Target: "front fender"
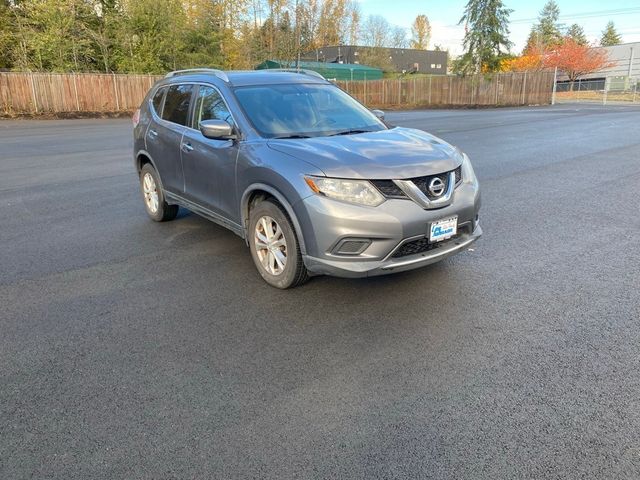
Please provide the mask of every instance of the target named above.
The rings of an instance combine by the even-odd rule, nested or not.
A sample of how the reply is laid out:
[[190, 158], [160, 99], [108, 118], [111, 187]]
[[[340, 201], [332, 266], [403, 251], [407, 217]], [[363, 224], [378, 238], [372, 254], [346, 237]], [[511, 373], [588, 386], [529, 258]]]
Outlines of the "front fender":
[[299, 221], [292, 206], [282, 193], [272, 186], [262, 183], [254, 183], [245, 189], [241, 199], [241, 222], [245, 235], [245, 241], [249, 241], [248, 229], [249, 211], [249, 201], [253, 193], [261, 191], [267, 193], [275, 198], [284, 208], [292, 222], [299, 244], [301, 254], [306, 255], [306, 247], [304, 235]]

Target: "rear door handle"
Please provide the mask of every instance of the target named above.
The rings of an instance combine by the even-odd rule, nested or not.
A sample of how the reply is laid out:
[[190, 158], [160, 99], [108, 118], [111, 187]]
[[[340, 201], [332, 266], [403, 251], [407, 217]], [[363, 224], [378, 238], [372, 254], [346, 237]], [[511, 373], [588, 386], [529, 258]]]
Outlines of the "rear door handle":
[[186, 153], [190, 152], [194, 150], [194, 148], [191, 144], [187, 142], [182, 144], [182, 150]]
[[150, 137], [154, 138], [157, 137], [158, 134], [156, 130], [152, 129], [149, 129], [148, 133]]

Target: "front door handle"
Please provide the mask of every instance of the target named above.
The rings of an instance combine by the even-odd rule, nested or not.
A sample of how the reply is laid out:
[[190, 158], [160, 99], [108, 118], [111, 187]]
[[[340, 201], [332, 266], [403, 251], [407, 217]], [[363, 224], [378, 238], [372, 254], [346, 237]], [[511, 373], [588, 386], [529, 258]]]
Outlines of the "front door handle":
[[187, 142], [182, 144], [182, 150], [186, 153], [188, 153], [194, 150], [194, 147], [189, 143]]

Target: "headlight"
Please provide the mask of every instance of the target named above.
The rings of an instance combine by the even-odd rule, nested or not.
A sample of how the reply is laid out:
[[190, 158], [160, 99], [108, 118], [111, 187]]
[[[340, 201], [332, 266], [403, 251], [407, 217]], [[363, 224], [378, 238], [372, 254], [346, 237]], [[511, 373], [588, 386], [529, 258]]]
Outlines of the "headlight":
[[464, 182], [474, 184], [478, 183], [475, 173], [470, 161], [469, 157], [464, 153], [462, 153], [463, 158], [462, 169], [462, 177]]
[[384, 202], [385, 198], [382, 195], [370, 182], [363, 180], [355, 180], [339, 179], [323, 177], [314, 177], [306, 176], [305, 181], [314, 192], [337, 200], [369, 206], [377, 206]]

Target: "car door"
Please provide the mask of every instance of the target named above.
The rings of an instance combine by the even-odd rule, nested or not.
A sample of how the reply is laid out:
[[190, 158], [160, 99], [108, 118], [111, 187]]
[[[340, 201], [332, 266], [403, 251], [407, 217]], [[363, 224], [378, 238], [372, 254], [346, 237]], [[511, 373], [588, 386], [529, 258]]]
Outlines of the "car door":
[[189, 121], [190, 106], [195, 84], [178, 84], [165, 87], [166, 93], [160, 112], [155, 112], [147, 130], [146, 137], [147, 150], [152, 158], [160, 176], [164, 189], [172, 192], [181, 194], [184, 190], [184, 176], [182, 168], [180, 147], [183, 134]]
[[238, 154], [237, 142], [233, 140], [215, 139], [205, 138], [199, 130], [199, 125], [201, 121], [212, 119], [225, 120], [236, 128], [234, 120], [220, 92], [214, 87], [210, 85], [200, 85], [195, 93], [191, 128], [186, 129], [182, 141], [181, 149], [185, 180], [185, 196], [192, 201], [232, 220], [238, 222], [239, 211], [236, 190], [235, 165]]

